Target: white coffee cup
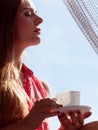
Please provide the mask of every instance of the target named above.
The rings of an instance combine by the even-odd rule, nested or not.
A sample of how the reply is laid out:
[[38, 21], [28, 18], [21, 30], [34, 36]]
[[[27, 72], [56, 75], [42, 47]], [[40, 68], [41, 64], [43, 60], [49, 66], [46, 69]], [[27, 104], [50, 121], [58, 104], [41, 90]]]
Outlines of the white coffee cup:
[[66, 91], [59, 93], [56, 95], [57, 101], [58, 103], [64, 106], [69, 106], [76, 105], [80, 105], [80, 91]]

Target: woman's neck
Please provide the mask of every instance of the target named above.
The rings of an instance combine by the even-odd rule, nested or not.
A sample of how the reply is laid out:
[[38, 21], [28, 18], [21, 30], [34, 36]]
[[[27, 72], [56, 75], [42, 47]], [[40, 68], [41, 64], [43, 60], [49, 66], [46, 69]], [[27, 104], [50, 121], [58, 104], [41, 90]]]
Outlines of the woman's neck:
[[19, 71], [21, 71], [22, 65], [22, 61], [16, 61], [15, 64], [17, 67]]
[[21, 71], [22, 65], [22, 53], [21, 55], [17, 54], [16, 53], [14, 60], [15, 58], [15, 66], [17, 66], [18, 70]]

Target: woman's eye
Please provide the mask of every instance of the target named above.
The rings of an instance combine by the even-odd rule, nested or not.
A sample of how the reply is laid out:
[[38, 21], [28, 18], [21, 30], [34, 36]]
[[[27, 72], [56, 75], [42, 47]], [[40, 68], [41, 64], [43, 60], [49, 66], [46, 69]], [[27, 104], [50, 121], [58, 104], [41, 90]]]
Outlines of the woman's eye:
[[31, 11], [27, 11], [23, 14], [26, 16], [32, 16], [32, 12]]

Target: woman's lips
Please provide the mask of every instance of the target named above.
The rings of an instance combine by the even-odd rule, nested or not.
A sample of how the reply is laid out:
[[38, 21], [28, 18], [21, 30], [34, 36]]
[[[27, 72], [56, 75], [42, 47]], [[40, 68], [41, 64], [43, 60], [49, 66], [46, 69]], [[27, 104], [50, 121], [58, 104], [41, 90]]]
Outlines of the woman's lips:
[[41, 33], [41, 29], [39, 28], [38, 28], [33, 31], [39, 34]]

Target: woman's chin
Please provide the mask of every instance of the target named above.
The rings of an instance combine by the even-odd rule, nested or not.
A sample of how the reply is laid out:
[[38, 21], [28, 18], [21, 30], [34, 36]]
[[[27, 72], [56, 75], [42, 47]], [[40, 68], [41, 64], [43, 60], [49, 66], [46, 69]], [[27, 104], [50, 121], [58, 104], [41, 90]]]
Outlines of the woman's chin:
[[35, 39], [37, 40], [32, 41], [32, 45], [36, 45], [40, 44], [41, 40], [40, 38]]
[[41, 39], [38, 35], [34, 40], [33, 38], [33, 43], [38, 44], [36, 43], [40, 43]]

